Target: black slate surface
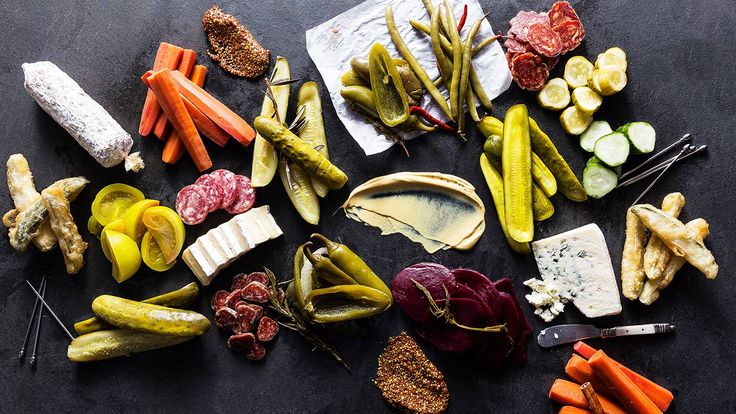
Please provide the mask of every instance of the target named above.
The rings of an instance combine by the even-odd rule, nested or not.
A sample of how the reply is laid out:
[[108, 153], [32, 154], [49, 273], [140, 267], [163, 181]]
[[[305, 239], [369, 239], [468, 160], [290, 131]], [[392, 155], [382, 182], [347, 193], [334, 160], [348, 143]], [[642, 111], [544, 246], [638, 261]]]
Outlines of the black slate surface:
[[[586, 41], [575, 53], [591, 58], [614, 44], [625, 49], [629, 57], [629, 85], [622, 93], [606, 99], [597, 117], [618, 125], [630, 120], [647, 120], [657, 128], [660, 149], [686, 132], [710, 146], [709, 155], [685, 161], [668, 174], [644, 201], [658, 204], [666, 192], [681, 191], [688, 200], [682, 218], [705, 217], [712, 227], [708, 243], [722, 266], [718, 280], [709, 281], [688, 266], [650, 308], [625, 300], [620, 316], [595, 321], [600, 326], [666, 321], [678, 325], [674, 335], [590, 342], [634, 369], [671, 389], [677, 395], [671, 413], [736, 413], [733, 388], [735, 323], [732, 238], [734, 229], [734, 122], [736, 14], [731, 1], [706, 0], [697, 2], [575, 1], [575, 6], [587, 29]], [[60, 252], [41, 254], [32, 248], [23, 255], [12, 250], [4, 236], [0, 240], [0, 324], [5, 330], [0, 343], [0, 412], [389, 412], [373, 382], [377, 358], [389, 336], [412, 328], [397, 307], [371, 320], [368, 338], [333, 338], [353, 368], [352, 374], [290, 332], [281, 333], [264, 361], [255, 364], [226, 348], [225, 336], [214, 330], [193, 341], [173, 348], [100, 363], [74, 364], [65, 359], [67, 339], [47, 316], [44, 320], [37, 368], [18, 363], [17, 355], [34, 300], [23, 280], [38, 282], [43, 274], [49, 276], [48, 300], [68, 326], [89, 314], [91, 299], [106, 292], [138, 299], [178, 287], [194, 279], [182, 262], [164, 275], [145, 270], [121, 285], [115, 283], [97, 241], [84, 230], [83, 234], [90, 243], [85, 267], [76, 277], [66, 277]], [[195, 49], [209, 71], [206, 88], [248, 119], [255, 117], [261, 105], [260, 83], [230, 77], [209, 61], [199, 19], [211, 3], [200, 1], [36, 1], [0, 3], [0, 84], [4, 88], [0, 106], [0, 160], [16, 152], [25, 153], [40, 188], [64, 176], [85, 175], [93, 181], [72, 206], [77, 223], [84, 229], [93, 195], [108, 183], [123, 182], [138, 186], [146, 195], [172, 207], [177, 190], [199, 176], [188, 160], [171, 167], [159, 162], [162, 145], [154, 138], [135, 138], [134, 150], [141, 150], [148, 165], [142, 174], [125, 174], [121, 168], [102, 169], [23, 91], [21, 63], [50, 59], [67, 72], [128, 131], [136, 132], [145, 90], [138, 78], [149, 67], [160, 40]], [[388, 281], [402, 268], [418, 261], [436, 261], [451, 267], [468, 266], [495, 278], [511, 277], [519, 295], [527, 292], [520, 282], [538, 274], [532, 258], [514, 255], [503, 240], [477, 160], [483, 142], [476, 133], [464, 144], [449, 136], [433, 135], [410, 142], [411, 159], [397, 149], [367, 158], [346, 132], [327, 99], [323, 99], [331, 156], [351, 177], [348, 186], [323, 200], [321, 232], [349, 243]], [[345, 218], [337, 209], [352, 188], [373, 176], [408, 170], [436, 170], [469, 179], [489, 207], [487, 232], [471, 252], [448, 251], [430, 255], [400, 235], [380, 237], [377, 231]], [[562, 377], [570, 346], [544, 351], [531, 341], [526, 365], [494, 370], [478, 370], [463, 358], [422, 347], [445, 375], [451, 392], [450, 412], [557, 412], [545, 396], [554, 378]], [[358, 3], [354, 1], [299, 1], [222, 2], [220, 6], [243, 20], [267, 49], [289, 58], [294, 77], [317, 80], [326, 96], [320, 77], [305, 49], [304, 31]], [[197, 309], [212, 318], [208, 305], [211, 292], [228, 285], [233, 274], [270, 267], [283, 278], [289, 277], [293, 252], [313, 229], [299, 220], [278, 182], [258, 192], [258, 205], [268, 204], [286, 236], [258, 248], [225, 270], [203, 293]], [[537, 237], [549, 236], [593, 221], [602, 228], [618, 273], [624, 229], [624, 210], [647, 184], [640, 184], [601, 200], [576, 204], [555, 196], [556, 215], [538, 226]], [[538, 108], [534, 95], [514, 87], [494, 102], [500, 116], [514, 103], [525, 102], [578, 174], [587, 158], [574, 139], [563, 134], [555, 114]], [[482, 0], [497, 31], [520, 9], [547, 9], [552, 2]], [[249, 175], [252, 150], [230, 143], [225, 151], [211, 150], [215, 165]], [[201, 225], [187, 228], [187, 243], [227, 218], [218, 212]], [[571, 309], [555, 322], [582, 322], [581, 315]], [[524, 305], [537, 333], [545, 325]], [[12, 207], [3, 185], [2, 210]], [[552, 75], [561, 75], [563, 60]]]

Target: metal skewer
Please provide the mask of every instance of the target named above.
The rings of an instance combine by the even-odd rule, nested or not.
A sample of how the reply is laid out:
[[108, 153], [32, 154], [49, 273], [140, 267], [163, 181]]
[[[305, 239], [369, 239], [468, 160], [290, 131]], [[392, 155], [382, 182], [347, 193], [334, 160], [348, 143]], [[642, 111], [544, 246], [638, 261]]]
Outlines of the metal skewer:
[[637, 166], [632, 169], [621, 175], [620, 179], [622, 180], [639, 170], [650, 163], [655, 159], [667, 152], [671, 149], [682, 143], [691, 141], [691, 134], [687, 133], [682, 137], [678, 140], [657, 153], [653, 155], [643, 162]]
[[43, 305], [49, 312], [55, 320], [60, 327], [61, 327], [71, 340], [74, 340], [74, 337], [64, 325], [58, 317], [54, 312], [49, 306], [44, 299], [28, 281], [27, 279], [26, 282], [31, 289], [34, 293], [40, 300]]
[[[32, 328], [39, 305], [39, 300], [36, 296], [34, 303], [33, 309], [27, 328], [23, 343], [19, 353], [18, 358], [22, 361], [25, 355], [26, 346], [28, 341], [30, 337], [31, 328]], [[46, 282], [46, 277], [44, 276], [39, 286], [40, 290], [44, 289]]]
[[661, 170], [666, 167], [672, 161], [679, 161], [683, 160], [704, 150], [707, 149], [707, 145], [703, 145], [696, 148], [691, 146], [693, 149], [681, 156], [675, 156], [669, 159], [668, 159], [644, 172], [621, 183], [616, 186], [616, 188], [623, 187], [637, 182]]
[[686, 144], [680, 151], [675, 159], [671, 160], [655, 179], [652, 182], [632, 204], [632, 206], [637, 204], [653, 187], [657, 182], [667, 171], [677, 160], [681, 156], [692, 147], [690, 144]]
[[[33, 349], [30, 361], [31, 366], [35, 366], [37, 354], [38, 347], [38, 343], [40, 332], [41, 325], [43, 317], [44, 311], [43, 307], [40, 307], [40, 310], [36, 325], [35, 336], [33, 345]], [[41, 298], [44, 298], [45, 296], [47, 284], [44, 284], [41, 290]]]

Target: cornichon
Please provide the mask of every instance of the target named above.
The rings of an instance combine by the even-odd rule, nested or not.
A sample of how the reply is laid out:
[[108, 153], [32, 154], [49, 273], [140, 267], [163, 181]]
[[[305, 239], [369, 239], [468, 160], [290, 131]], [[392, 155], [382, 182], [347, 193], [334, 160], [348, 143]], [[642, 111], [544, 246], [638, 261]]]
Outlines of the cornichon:
[[109, 295], [101, 295], [92, 302], [93, 312], [99, 317], [109, 323], [121, 328], [163, 335], [186, 336], [201, 335], [210, 328], [210, 321], [203, 315], [193, 311], [178, 309], [140, 302]]
[[[13, 248], [18, 251], [25, 251], [32, 240], [35, 236], [41, 224], [48, 216], [48, 211], [44, 205], [41, 197], [22, 211], [15, 217], [15, 227], [12, 227], [9, 232], [10, 243]], [[70, 202], [73, 201], [89, 181], [84, 176], [67, 178], [54, 182], [48, 189], [59, 187], [63, 190], [64, 195]]]
[[195, 336], [175, 336], [154, 334], [124, 329], [113, 329], [94, 332], [82, 335], [72, 340], [67, 352], [68, 359], [75, 362], [87, 362], [103, 360], [167, 347], [191, 340]]
[[534, 229], [534, 221], [531, 194], [532, 181], [531, 174], [531, 152], [530, 129], [527, 107], [521, 103], [510, 107], [505, 116], [502, 155], [502, 174], [504, 186], [504, 195], [506, 222], [509, 233], [514, 239], [520, 242], [529, 242], [533, 239]]
[[[303, 83], [299, 90], [297, 108], [305, 108], [304, 116], [307, 122], [298, 135], [301, 139], [310, 144], [329, 161], [329, 155], [323, 118], [321, 101], [318, 86], [316, 82], [310, 81]], [[315, 178], [310, 178], [315, 192], [321, 197], [326, 197], [328, 190], [325, 185]]]
[[[251, 184], [255, 187], [263, 187], [269, 184], [276, 173], [278, 165], [278, 157], [272, 144], [267, 141], [259, 134], [257, 134], [254, 141], [254, 151], [252, 165]], [[284, 122], [288, 107], [290, 91], [290, 84], [273, 86], [272, 85], [271, 90], [278, 106], [278, 118]], [[274, 81], [279, 80], [286, 80], [290, 79], [290, 66], [288, 60], [278, 55], [273, 71], [272, 77]], [[260, 115], [269, 117], [273, 117], [275, 113], [274, 103], [268, 96], [264, 96]]]
[[511, 249], [518, 253], [527, 254], [531, 253], [529, 243], [525, 242], [519, 242], [515, 240], [509, 235], [506, 224], [506, 220], [504, 212], [504, 202], [503, 181], [500, 173], [491, 164], [486, 154], [480, 154], [480, 163], [481, 169], [491, 194], [497, 214], [502, 231]]
[[274, 119], [262, 116], [258, 116], [254, 122], [255, 129], [267, 140], [277, 148], [281, 154], [294, 163], [298, 165], [311, 175], [323, 183], [330, 189], [335, 190], [343, 187], [348, 180], [348, 176], [308, 144], [295, 135], [284, 126]]
[[562, 156], [559, 153], [550, 138], [541, 130], [536, 122], [531, 118], [529, 118], [530, 135], [533, 149], [544, 163], [550, 170], [557, 180], [559, 191], [567, 198], [573, 201], [584, 201], [588, 198], [585, 190], [576, 176]]
[[[197, 297], [199, 292], [198, 283], [192, 282], [176, 290], [143, 300], [142, 302], [152, 304], [176, 308], [185, 308], [191, 305]], [[87, 334], [93, 332], [111, 328], [114, 326], [95, 316], [85, 320], [75, 323], [74, 328], [79, 335]]]
[[310, 236], [319, 240], [326, 246], [330, 261], [359, 284], [379, 290], [383, 293], [392, 301], [393, 299], [391, 291], [381, 278], [377, 276], [373, 270], [365, 263], [365, 261], [344, 244], [335, 242], [320, 234], [315, 233]]
[[381, 313], [391, 305], [391, 299], [382, 292], [376, 289], [361, 285], [341, 285], [312, 290], [307, 297], [305, 309], [314, 321], [321, 323], [330, 323], [347, 321], [369, 317]]
[[344, 73], [343, 74], [340, 79], [343, 86], [366, 86], [369, 84], [352, 69]]
[[309, 224], [316, 225], [319, 223], [320, 215], [320, 207], [318, 198], [309, 175], [298, 165], [290, 163], [286, 160], [280, 160], [278, 170], [279, 176], [290, 200], [301, 217]]
[[[557, 192], [557, 183], [554, 177], [547, 167], [536, 154], [532, 151], [532, 160], [531, 171], [534, 182], [544, 193], [546, 196], [551, 197]], [[502, 137], [499, 135], [489, 135], [484, 144], [484, 152], [498, 158], [500, 161], [502, 150]]]
[[370, 48], [369, 59], [369, 67], [371, 87], [374, 95], [375, 103], [379, 117], [384, 124], [390, 127], [396, 126], [407, 120], [409, 116], [409, 109], [408, 98], [399, 74], [392, 60], [384, 46], [380, 43], [376, 43]]

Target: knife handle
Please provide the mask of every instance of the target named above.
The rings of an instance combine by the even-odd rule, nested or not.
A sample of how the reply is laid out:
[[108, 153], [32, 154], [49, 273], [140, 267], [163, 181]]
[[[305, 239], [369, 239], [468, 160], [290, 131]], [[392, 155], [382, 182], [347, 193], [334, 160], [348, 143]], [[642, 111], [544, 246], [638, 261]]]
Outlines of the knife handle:
[[668, 333], [674, 331], [675, 326], [667, 323], [656, 323], [652, 324], [635, 325], [619, 327], [607, 328], [601, 329], [601, 338], [606, 338], [622, 336], [641, 335], [655, 334]]

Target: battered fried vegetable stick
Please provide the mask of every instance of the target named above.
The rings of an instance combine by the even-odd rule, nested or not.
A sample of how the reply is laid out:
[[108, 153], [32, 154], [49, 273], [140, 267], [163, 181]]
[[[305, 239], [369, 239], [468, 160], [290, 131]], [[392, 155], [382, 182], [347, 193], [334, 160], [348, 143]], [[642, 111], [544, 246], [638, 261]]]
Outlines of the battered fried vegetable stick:
[[718, 266], [713, 255], [696, 236], [680, 221], [652, 206], [647, 204], [633, 206], [631, 210], [642, 222], [653, 233], [658, 235], [676, 256], [684, 257], [688, 262], [699, 270], [709, 279], [713, 279], [717, 276], [718, 270]]
[[642, 289], [645, 276], [643, 265], [643, 258], [646, 239], [645, 226], [633, 212], [631, 207], [627, 212], [626, 219], [626, 237], [623, 249], [621, 271], [622, 287], [623, 295], [630, 300], [637, 300]]
[[[644, 270], [646, 275], [649, 280], [656, 280], [660, 278], [664, 269], [673, 254], [656, 234], [650, 237], [644, 255]], [[677, 219], [685, 203], [685, 198], [680, 192], [671, 193], [664, 197], [662, 204], [662, 211]]]
[[65, 192], [57, 186], [43, 190], [41, 196], [45, 207], [48, 211], [52, 228], [58, 240], [60, 248], [63, 254], [67, 272], [69, 274], [76, 274], [82, 267], [84, 263], [84, 253], [87, 247], [87, 243], [85, 243], [79, 233], [70, 211], [69, 199], [65, 196]]
[[[9, 215], [4, 216], [4, 224], [7, 216], [8, 217], [6, 226], [12, 227], [15, 221], [14, 217], [21, 211], [26, 209], [40, 199], [40, 195], [36, 190], [32, 174], [26, 159], [22, 154], [13, 154], [8, 158], [7, 165], [7, 181], [9, 190], [14, 203], [16, 212]], [[32, 241], [42, 252], [48, 251], [55, 247], [57, 240], [52, 230], [48, 218], [42, 222], [36, 235]]]
[[[660, 291], [666, 288], [671, 282], [676, 274], [687, 261], [682, 257], [676, 256], [672, 256], [666, 265], [660, 278], [656, 280], [648, 280], [645, 284], [639, 298], [640, 302], [647, 305], [651, 304], [658, 299]], [[705, 237], [709, 234], [709, 225], [704, 219], [698, 218], [687, 223], [686, 227], [702, 242]]]

